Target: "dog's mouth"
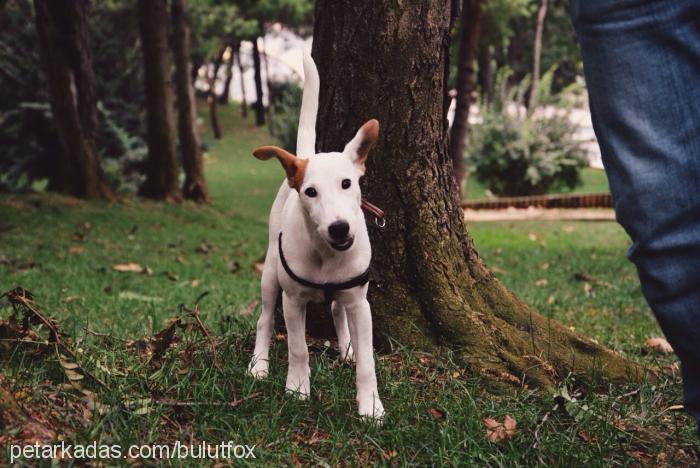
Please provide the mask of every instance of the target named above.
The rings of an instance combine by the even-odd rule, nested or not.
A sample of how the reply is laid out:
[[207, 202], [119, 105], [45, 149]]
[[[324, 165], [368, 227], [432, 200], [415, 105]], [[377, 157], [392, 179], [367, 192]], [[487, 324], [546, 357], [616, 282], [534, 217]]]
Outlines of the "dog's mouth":
[[351, 237], [342, 242], [335, 242], [331, 241], [329, 242], [332, 248], [338, 251], [345, 251], [349, 249], [353, 244], [354, 242], [354, 237]]

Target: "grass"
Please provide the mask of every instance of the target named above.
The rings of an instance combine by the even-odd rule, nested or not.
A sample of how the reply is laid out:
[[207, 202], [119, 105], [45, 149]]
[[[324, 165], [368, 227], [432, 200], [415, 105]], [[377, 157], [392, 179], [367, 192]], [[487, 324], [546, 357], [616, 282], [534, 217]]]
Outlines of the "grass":
[[[557, 190], [557, 193], [588, 194], [589, 193], [605, 193], [609, 191], [608, 182], [604, 170], [588, 167], [581, 170], [581, 184], [569, 190]], [[486, 198], [486, 187], [473, 176], [467, 178], [464, 190], [464, 195], [467, 200], [474, 200]]]
[[[81, 202], [55, 195], [0, 196], [0, 292], [20, 285], [34, 293], [39, 308], [57, 321], [81, 367], [103, 381], [104, 387], [87, 377], [81, 381], [87, 395], [66, 384], [69, 374], [48, 345], [0, 343], [0, 445], [59, 437], [81, 444], [163, 444], [231, 441], [253, 445], [256, 458], [245, 463], [269, 465], [289, 464], [484, 465], [581, 465], [594, 466], [692, 463], [695, 439], [693, 421], [675, 408], [682, 400], [673, 359], [643, 352], [645, 339], [661, 335], [640, 293], [634, 270], [623, 255], [630, 240], [614, 223], [489, 223], [467, 226], [479, 250], [499, 278], [529, 304], [626, 355], [664, 370], [659, 381], [593, 391], [567, 379], [564, 384], [577, 401], [555, 400], [551, 392], [522, 388], [507, 393], [467, 373], [449, 354], [427, 355], [400, 347], [392, 354], [377, 357], [380, 389], [388, 415], [383, 427], [365, 423], [355, 416], [353, 368], [339, 363], [329, 343], [311, 340], [312, 399], [302, 402], [285, 394], [286, 345], [282, 334], [273, 341], [270, 378], [258, 383], [244, 373], [253, 345], [254, 320], [259, 310], [259, 277], [253, 267], [265, 251], [267, 212], [282, 177], [278, 164], [259, 162], [250, 156], [251, 148], [271, 141], [266, 132], [240, 120], [236, 107], [222, 109], [220, 116], [226, 137], [219, 142], [204, 136], [210, 148], [206, 164], [207, 178], [214, 201], [211, 206], [171, 205], [128, 199], [120, 203]], [[198, 298], [202, 320], [216, 338], [220, 370], [213, 368], [210, 345], [193, 326], [177, 329], [173, 344], [139, 339], [157, 334], [167, 319], [180, 313], [179, 304], [193, 305]], [[501, 443], [488, 442], [482, 418], [502, 419], [508, 414], [518, 422], [513, 437]], [[112, 265], [136, 263], [147, 272], [114, 272]], [[235, 398], [247, 398], [235, 407], [212, 405], [229, 402]], [[200, 465], [196, 459], [168, 463]], [[9, 307], [0, 309], [1, 319], [10, 316]]]

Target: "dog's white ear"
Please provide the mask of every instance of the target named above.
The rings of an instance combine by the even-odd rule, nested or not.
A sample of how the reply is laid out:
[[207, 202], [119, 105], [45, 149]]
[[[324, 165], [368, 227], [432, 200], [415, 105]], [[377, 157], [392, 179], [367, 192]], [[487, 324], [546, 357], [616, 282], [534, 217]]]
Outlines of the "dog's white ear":
[[279, 160], [286, 173], [287, 179], [289, 186], [299, 191], [303, 182], [305, 170], [308, 163], [308, 159], [300, 159], [281, 148], [274, 146], [264, 146], [256, 148], [252, 154], [258, 159], [265, 160], [275, 157]]
[[356, 135], [345, 147], [344, 151], [359, 168], [363, 175], [365, 171], [365, 162], [370, 151], [377, 141], [379, 130], [379, 122], [375, 119], [371, 119], [361, 126]]

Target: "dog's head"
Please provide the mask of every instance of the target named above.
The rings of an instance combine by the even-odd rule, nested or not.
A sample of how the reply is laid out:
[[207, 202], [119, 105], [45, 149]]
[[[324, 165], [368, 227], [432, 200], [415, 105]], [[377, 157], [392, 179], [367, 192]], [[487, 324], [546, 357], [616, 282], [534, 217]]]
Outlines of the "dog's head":
[[307, 159], [299, 158], [277, 146], [265, 146], [255, 149], [253, 153], [256, 158], [266, 160], [275, 157], [279, 160], [286, 173], [288, 185], [298, 191], [301, 205], [315, 226], [317, 231], [335, 250], [344, 251], [351, 248], [358, 228], [364, 221], [361, 209], [361, 196], [359, 180], [365, 171], [365, 162], [370, 150], [378, 139], [379, 123], [373, 119], [365, 123], [359, 130], [354, 138], [347, 144], [342, 152], [322, 153]]

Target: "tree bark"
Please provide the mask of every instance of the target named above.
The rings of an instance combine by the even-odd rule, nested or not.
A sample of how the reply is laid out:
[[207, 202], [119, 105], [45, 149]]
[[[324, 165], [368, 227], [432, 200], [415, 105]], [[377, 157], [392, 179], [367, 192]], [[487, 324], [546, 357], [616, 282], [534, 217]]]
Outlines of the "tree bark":
[[456, 89], [457, 93], [456, 100], [456, 107], [450, 135], [449, 153], [453, 163], [454, 174], [458, 189], [461, 195], [465, 172], [464, 155], [465, 143], [468, 130], [468, 121], [471, 96], [475, 80], [475, 71], [474, 66], [479, 42], [482, 12], [482, 0], [463, 0], [460, 25], [458, 67]]
[[36, 24], [41, 52], [47, 76], [51, 108], [62, 150], [58, 154], [61, 159], [56, 166], [58, 170], [52, 187], [80, 198], [114, 198], [104, 179], [100, 167], [96, 147], [97, 121], [92, 56], [88, 26], [89, 2], [85, 0], [34, 0]]
[[257, 37], [252, 40], [253, 46], [254, 76], [256, 91], [256, 102], [254, 103], [254, 107], [256, 118], [256, 125], [261, 126], [265, 125], [265, 111], [263, 99], [263, 92], [261, 72], [261, 65], [260, 52], [258, 46], [258, 39]]
[[228, 46], [230, 49], [230, 54], [229, 58], [225, 62], [225, 78], [224, 85], [222, 93], [217, 96], [217, 100], [219, 104], [224, 105], [228, 105], [230, 101], [230, 89], [233, 76], [232, 68], [234, 65], [234, 53], [238, 46], [231, 44]]
[[146, 171], [146, 179], [140, 190], [140, 195], [151, 198], [175, 201], [181, 200], [179, 189], [172, 88], [168, 41], [168, 9], [166, 0], [139, 0], [140, 31], [144, 64], [145, 95], [146, 99], [148, 156]]
[[322, 151], [340, 151], [366, 119], [377, 118], [381, 126], [379, 141], [368, 160], [367, 173], [362, 183], [364, 196], [385, 210], [388, 220], [383, 230], [369, 228], [373, 250], [369, 298], [372, 305], [375, 334], [379, 348], [389, 349], [391, 340], [423, 350], [450, 349], [471, 371], [503, 382], [535, 384], [550, 387], [570, 372], [580, 381], [597, 382], [599, 376], [621, 381], [636, 377], [640, 369], [609, 350], [536, 313], [505, 288], [484, 265], [466, 231], [446, 143], [446, 110], [443, 98], [447, 69], [444, 48], [449, 46], [450, 9], [444, 0], [427, 0], [406, 3], [369, 0], [317, 0], [315, 13], [313, 54], [320, 72], [321, 87], [317, 142]]
[[188, 23], [186, 0], [172, 0], [171, 10], [173, 29], [173, 51], [175, 66], [175, 84], [177, 95], [178, 119], [178, 132], [182, 156], [182, 163], [185, 174], [185, 179], [182, 189], [183, 197], [199, 203], [209, 202], [209, 197], [203, 172], [203, 162], [198, 131], [196, 125], [196, 106], [191, 78], [192, 73], [190, 59], [190, 31]]
[[540, 74], [540, 64], [542, 43], [542, 39], [544, 22], [546, 17], [548, 0], [541, 0], [539, 6], [537, 15], [535, 36], [533, 50], [533, 66], [530, 93], [528, 105], [528, 113], [533, 112], [537, 104], [537, 89], [539, 84]]
[[477, 58], [478, 62], [478, 70], [477, 77], [479, 86], [481, 93], [481, 101], [486, 104], [491, 102], [493, 95], [493, 72], [491, 52], [490, 46], [486, 45], [481, 47], [480, 47]]
[[241, 112], [242, 118], [246, 119], [248, 114], [247, 105], [246, 89], [245, 85], [244, 74], [244, 69], [242, 64], [240, 48], [240, 42], [237, 48], [234, 52], [235, 54], [234, 58], [237, 62], [240, 77], [241, 99]]
[[207, 99], [209, 110], [209, 114], [213, 137], [218, 140], [222, 138], [222, 134], [218, 119], [217, 100], [215, 89], [216, 82], [220, 68], [223, 62], [223, 58], [226, 48], [225, 44], [220, 49], [215, 58], [213, 65], [213, 71], [209, 78], [209, 89], [207, 95]]
[[267, 116], [270, 134], [274, 137], [273, 114], [272, 110], [273, 102], [273, 92], [270, 80], [269, 67], [269, 58], [267, 50], [267, 45], [265, 42], [265, 32], [264, 25], [261, 25], [260, 28], [261, 32], [261, 36], [263, 43], [263, 51], [266, 82], [266, 86], [268, 95], [268, 101]]

